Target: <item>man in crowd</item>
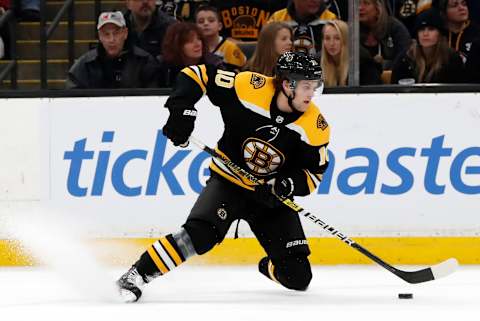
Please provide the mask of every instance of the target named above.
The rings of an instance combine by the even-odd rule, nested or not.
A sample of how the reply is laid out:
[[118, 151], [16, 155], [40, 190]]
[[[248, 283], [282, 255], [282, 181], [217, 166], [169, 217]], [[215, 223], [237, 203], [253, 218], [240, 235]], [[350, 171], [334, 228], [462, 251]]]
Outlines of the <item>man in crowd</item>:
[[301, 51], [312, 55], [319, 56], [321, 52], [322, 42], [322, 29], [326, 20], [332, 20], [337, 19], [337, 16], [332, 12], [327, 9], [324, 0], [292, 0], [285, 9], [280, 10], [276, 12], [270, 17], [269, 22], [274, 21], [284, 21], [292, 27], [294, 31], [294, 42], [293, 46], [295, 51]]
[[127, 10], [125, 14], [125, 18], [127, 23], [127, 27], [129, 31], [129, 41], [148, 52], [155, 57], [162, 53], [161, 51], [164, 35], [169, 25], [170, 25], [176, 21], [174, 18], [164, 12], [157, 6], [155, 0], [126, 0]]
[[69, 71], [66, 85], [67, 89], [104, 88], [121, 88], [154, 87], [157, 85], [157, 78], [158, 64], [154, 58], [145, 51], [127, 42], [128, 32], [123, 14], [119, 11], [114, 12], [105, 12], [100, 14], [97, 26], [99, 38], [99, 43], [98, 47], [87, 52], [78, 59]]

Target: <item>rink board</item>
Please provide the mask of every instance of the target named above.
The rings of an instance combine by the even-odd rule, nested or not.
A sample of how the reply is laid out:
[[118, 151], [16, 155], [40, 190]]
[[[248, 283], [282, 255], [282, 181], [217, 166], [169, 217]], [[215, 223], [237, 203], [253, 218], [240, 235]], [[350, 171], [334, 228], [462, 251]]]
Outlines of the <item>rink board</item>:
[[[478, 135], [480, 124], [480, 111], [477, 94], [379, 94], [375, 95], [324, 95], [314, 99], [331, 127], [330, 166], [319, 189], [307, 198], [298, 198], [299, 204], [352, 238], [364, 239], [373, 248], [385, 249], [385, 259], [399, 263], [429, 263], [455, 255], [462, 263], [478, 263], [479, 208], [480, 180], [480, 146]], [[209, 156], [192, 146], [182, 150], [174, 147], [160, 134], [168, 113], [163, 107], [166, 97], [106, 97], [102, 98], [14, 99], [1, 101], [0, 118], [1, 152], [0, 165], [0, 218], [15, 216], [15, 208], [30, 202], [63, 213], [89, 238], [127, 241], [136, 239], [142, 248], [160, 235], [174, 231], [181, 225], [208, 177]], [[304, 221], [304, 228], [312, 243], [325, 244], [311, 255], [315, 263], [360, 263], [357, 254], [314, 224]], [[210, 262], [228, 261], [228, 253], [233, 251], [249, 262], [256, 261], [248, 254], [260, 252], [247, 225], [242, 223], [239, 232], [241, 240], [230, 240], [233, 234], [229, 232], [225, 245], [204, 260]], [[222, 132], [220, 113], [205, 99], [198, 104], [199, 115], [194, 135], [213, 146]], [[0, 264], [8, 264], [16, 254], [2, 243], [3, 250]], [[0, 228], [0, 239], [6, 239], [10, 236]]]

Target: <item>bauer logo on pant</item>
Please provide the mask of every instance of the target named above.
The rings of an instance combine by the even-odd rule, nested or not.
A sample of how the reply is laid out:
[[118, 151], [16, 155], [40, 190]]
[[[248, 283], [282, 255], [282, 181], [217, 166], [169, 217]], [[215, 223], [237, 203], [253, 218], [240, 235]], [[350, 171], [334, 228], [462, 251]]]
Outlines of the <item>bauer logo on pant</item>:
[[223, 208], [218, 208], [217, 210], [217, 214], [220, 219], [225, 220], [226, 220], [227, 216], [227, 211]]
[[286, 244], [286, 248], [289, 248], [301, 245], [307, 245], [307, 240], [293, 240], [295, 241], [291, 241]]

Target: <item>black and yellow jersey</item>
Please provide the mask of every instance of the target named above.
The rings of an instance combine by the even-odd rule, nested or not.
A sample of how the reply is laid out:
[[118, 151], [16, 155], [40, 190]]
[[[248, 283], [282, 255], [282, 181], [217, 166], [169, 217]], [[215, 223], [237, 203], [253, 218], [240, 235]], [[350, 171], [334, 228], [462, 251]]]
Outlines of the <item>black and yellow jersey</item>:
[[217, 46], [213, 51], [214, 54], [218, 56], [223, 60], [224, 64], [232, 70], [237, 70], [242, 68], [245, 64], [247, 60], [246, 56], [242, 51], [237, 44], [230, 40], [225, 38], [221, 38], [221, 39]]
[[[205, 93], [212, 103], [220, 108], [224, 124], [224, 131], [216, 147], [217, 152], [223, 155], [254, 175], [267, 181], [279, 175], [291, 177], [295, 186], [295, 195], [306, 195], [314, 191], [328, 165], [327, 146], [329, 142], [330, 127], [315, 104], [311, 102], [305, 113], [285, 113], [279, 110], [276, 104], [276, 94], [272, 78], [253, 72], [242, 72], [237, 74], [206, 65], [187, 67], [179, 74], [175, 88], [165, 105], [168, 109], [195, 109], [194, 106]], [[213, 159], [209, 169], [233, 183], [248, 189], [253, 189], [252, 184], [230, 170], [222, 163]]]

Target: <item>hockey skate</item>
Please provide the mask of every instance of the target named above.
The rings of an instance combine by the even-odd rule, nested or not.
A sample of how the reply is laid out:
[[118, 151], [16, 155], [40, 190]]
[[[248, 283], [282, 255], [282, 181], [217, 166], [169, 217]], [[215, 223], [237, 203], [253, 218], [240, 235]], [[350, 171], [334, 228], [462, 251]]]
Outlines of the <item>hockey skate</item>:
[[129, 303], [138, 301], [142, 294], [142, 290], [143, 286], [147, 283], [144, 279], [139, 273], [136, 267], [132, 266], [126, 273], [121, 276], [119, 280], [117, 280], [116, 284], [118, 288], [120, 295], [123, 301]]
[[272, 263], [269, 257], [263, 257], [259, 262], [258, 268], [260, 273], [261, 273], [271, 280], [278, 283], [278, 281], [275, 277], [273, 271], [274, 268]]

